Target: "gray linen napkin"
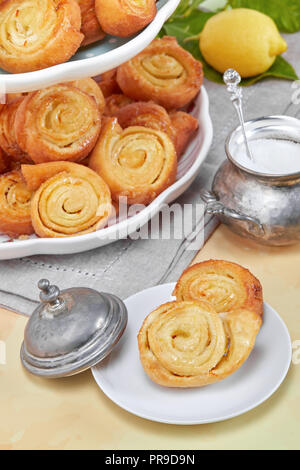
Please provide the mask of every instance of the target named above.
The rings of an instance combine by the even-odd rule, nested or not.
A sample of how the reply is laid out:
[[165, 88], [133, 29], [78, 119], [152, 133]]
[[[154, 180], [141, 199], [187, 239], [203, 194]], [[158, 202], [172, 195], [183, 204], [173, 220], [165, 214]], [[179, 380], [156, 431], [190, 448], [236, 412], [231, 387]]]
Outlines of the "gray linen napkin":
[[[60, 256], [40, 256], [0, 262], [0, 304], [16, 311], [29, 315], [35, 306], [38, 299], [37, 281], [44, 276], [61, 288], [84, 286], [113, 293], [124, 299], [138, 291], [162, 282], [174, 282], [196, 255], [196, 251], [190, 249], [190, 240], [158, 240], [126, 239], [86, 253]], [[205, 85], [210, 97], [210, 110], [214, 127], [214, 141], [206, 161], [203, 165], [196, 180], [186, 193], [176, 201], [182, 205], [189, 203], [196, 204], [200, 202], [199, 193], [200, 188], [209, 188], [216, 170], [225, 157], [224, 142], [228, 134], [237, 124], [237, 119], [224, 86], [218, 85], [206, 80]], [[270, 114], [287, 114], [295, 116], [300, 115], [300, 107], [291, 103], [292, 97], [296, 90], [289, 81], [270, 79], [244, 89], [244, 97], [245, 117], [249, 119]], [[286, 56], [300, 75], [300, 56], [299, 49], [300, 33], [285, 36], [290, 46]], [[201, 231], [206, 241], [217, 225], [217, 221], [210, 216], [205, 216], [205, 220], [198, 220], [197, 228]]]

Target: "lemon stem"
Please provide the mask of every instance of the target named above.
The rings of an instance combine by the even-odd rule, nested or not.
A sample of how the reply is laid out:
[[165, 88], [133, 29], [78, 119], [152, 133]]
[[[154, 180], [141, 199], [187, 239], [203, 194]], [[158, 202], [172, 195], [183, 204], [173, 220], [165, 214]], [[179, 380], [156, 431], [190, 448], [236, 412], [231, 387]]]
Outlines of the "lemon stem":
[[199, 40], [201, 35], [201, 32], [196, 35], [185, 38], [183, 41], [185, 43], [190, 41]]

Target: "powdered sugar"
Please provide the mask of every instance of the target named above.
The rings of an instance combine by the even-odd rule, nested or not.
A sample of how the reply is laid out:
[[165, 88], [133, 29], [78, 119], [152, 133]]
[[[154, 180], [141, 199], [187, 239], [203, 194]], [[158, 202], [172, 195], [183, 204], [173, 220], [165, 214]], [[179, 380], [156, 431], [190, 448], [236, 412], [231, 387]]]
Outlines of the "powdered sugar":
[[254, 160], [251, 162], [247, 155], [245, 145], [242, 144], [233, 149], [232, 156], [236, 162], [246, 168], [259, 173], [266, 173], [274, 175], [282, 175], [300, 172], [300, 144], [289, 140], [269, 139], [264, 139], [251, 140], [249, 144], [253, 155]]

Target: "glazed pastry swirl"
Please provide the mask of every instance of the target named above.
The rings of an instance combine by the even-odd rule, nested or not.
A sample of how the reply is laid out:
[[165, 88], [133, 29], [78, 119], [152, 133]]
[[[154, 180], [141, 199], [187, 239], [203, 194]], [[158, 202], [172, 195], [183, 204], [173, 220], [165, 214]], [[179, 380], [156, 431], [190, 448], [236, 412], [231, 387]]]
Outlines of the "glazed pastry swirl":
[[194, 133], [198, 129], [199, 125], [198, 120], [190, 114], [180, 111], [175, 111], [170, 113], [171, 122], [174, 132], [175, 137], [174, 142], [177, 154], [178, 158], [183, 154], [192, 138]]
[[105, 99], [100, 87], [99, 86], [95, 80], [91, 78], [84, 78], [86, 79], [81, 79], [66, 83], [66, 85], [70, 85], [80, 89], [92, 97], [93, 97], [96, 102], [96, 103], [101, 114], [104, 112], [105, 108]]
[[0, 176], [0, 232], [8, 235], [14, 237], [21, 235], [29, 235], [33, 233], [30, 210], [31, 204], [32, 192], [27, 188], [20, 171], [13, 171]]
[[239, 368], [248, 357], [254, 345], [256, 337], [261, 325], [261, 318], [249, 311], [243, 310], [229, 314], [222, 318], [218, 315], [210, 304], [204, 301], [184, 301], [182, 302], [171, 302], [161, 306], [147, 317], [138, 335], [138, 340], [141, 362], [146, 372], [152, 380], [161, 385], [172, 387], [197, 387], [207, 385], [222, 380]]
[[0, 66], [9, 72], [16, 73], [32, 71], [44, 68], [67, 61], [76, 51], [84, 36], [80, 33], [81, 21], [80, 9], [75, 0], [8, 0], [0, 4]]
[[107, 118], [98, 142], [91, 156], [89, 166], [105, 179], [111, 190], [113, 199], [117, 202], [120, 196], [127, 196], [129, 204], [148, 204], [160, 193], [175, 181], [177, 169], [177, 158], [173, 143], [165, 133], [137, 126], [128, 128], [124, 130], [118, 124], [117, 119]]
[[103, 74], [96, 77], [95, 78], [95, 79], [99, 85], [105, 98], [106, 98], [114, 94], [118, 94], [122, 92], [121, 91], [117, 83], [116, 79], [117, 73], [117, 69], [113, 69]]
[[164, 108], [153, 102], [138, 102], [136, 103], [132, 103], [119, 109], [115, 114], [121, 127], [124, 128], [132, 126], [142, 126], [158, 130], [166, 133], [175, 144], [175, 135], [170, 117]]
[[128, 62], [119, 67], [117, 74], [117, 80], [120, 87], [125, 94], [131, 98], [138, 101], [147, 101], [152, 100], [159, 104], [167, 109], [176, 109], [184, 106], [190, 102], [198, 93], [202, 84], [203, 78], [202, 66], [200, 62], [194, 59], [193, 56], [178, 45], [176, 38], [167, 36], [162, 39], [154, 40], [144, 51]]
[[76, 0], [80, 7], [82, 20], [81, 31], [84, 35], [84, 39], [81, 45], [87, 45], [103, 39], [105, 37], [105, 33], [102, 30], [96, 16], [95, 7], [95, 0]]
[[191, 139], [198, 126], [198, 121], [191, 115], [181, 111], [176, 111], [169, 114], [167, 112], [162, 106], [150, 101], [151, 102], [137, 102], [126, 105], [114, 110], [114, 114], [117, 118], [120, 125], [124, 128], [131, 126], [144, 126], [165, 132], [171, 139], [173, 141], [178, 158], [182, 155]]
[[116, 117], [118, 114], [119, 110], [131, 103], [133, 103], [131, 99], [122, 94], [112, 94], [112, 95], [106, 98], [105, 116]]
[[189, 268], [183, 273], [176, 286], [174, 293], [178, 301], [189, 300], [205, 300], [210, 302], [214, 307], [218, 313], [227, 312], [243, 308], [254, 311], [257, 315], [262, 315], [263, 309], [262, 288], [260, 282], [246, 269], [234, 263], [224, 261], [210, 260], [195, 265]]
[[96, 14], [102, 28], [106, 33], [121, 37], [127, 37], [141, 30], [153, 20], [156, 14], [156, 0], [95, 0], [95, 6]]
[[207, 305], [190, 302], [183, 303], [171, 303], [163, 306], [153, 314], [151, 324], [148, 328], [148, 340], [150, 349], [160, 363], [172, 373], [181, 376], [195, 376], [212, 369], [219, 363], [224, 354], [226, 349], [227, 341], [222, 321], [216, 313]]
[[95, 100], [81, 89], [66, 85], [57, 85], [29, 94], [23, 101], [18, 109], [15, 120], [15, 129], [17, 141], [22, 150], [29, 155], [35, 163], [40, 163], [57, 160], [78, 162], [84, 159], [90, 152], [94, 146], [100, 133], [101, 123], [101, 115]]
[[0, 145], [3, 149], [14, 161], [19, 162], [26, 160], [26, 156], [17, 143], [16, 138], [14, 127], [16, 113], [23, 99], [24, 98], [20, 98], [14, 100], [10, 103], [6, 105], [0, 115]]
[[37, 189], [32, 199], [31, 212], [32, 221], [35, 232], [42, 237], [64, 237], [81, 235], [95, 231], [105, 226], [112, 208], [110, 192], [108, 187], [99, 176], [87, 167], [73, 163], [65, 162], [53, 162], [37, 165], [22, 165], [22, 172], [29, 188]]

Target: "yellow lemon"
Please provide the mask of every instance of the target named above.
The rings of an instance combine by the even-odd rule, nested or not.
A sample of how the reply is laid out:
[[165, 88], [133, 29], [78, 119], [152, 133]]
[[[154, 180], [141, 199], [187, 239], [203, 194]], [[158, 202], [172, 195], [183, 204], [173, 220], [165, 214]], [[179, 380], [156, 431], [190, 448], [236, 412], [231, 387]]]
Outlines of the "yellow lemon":
[[276, 56], [287, 50], [287, 44], [280, 34], [273, 20], [264, 14], [255, 10], [240, 8], [225, 11], [217, 14], [208, 20], [200, 36], [200, 50], [205, 59], [213, 68], [222, 73], [229, 68], [233, 68], [239, 72], [242, 77], [249, 77], [257, 75], [268, 70], [275, 60]]

